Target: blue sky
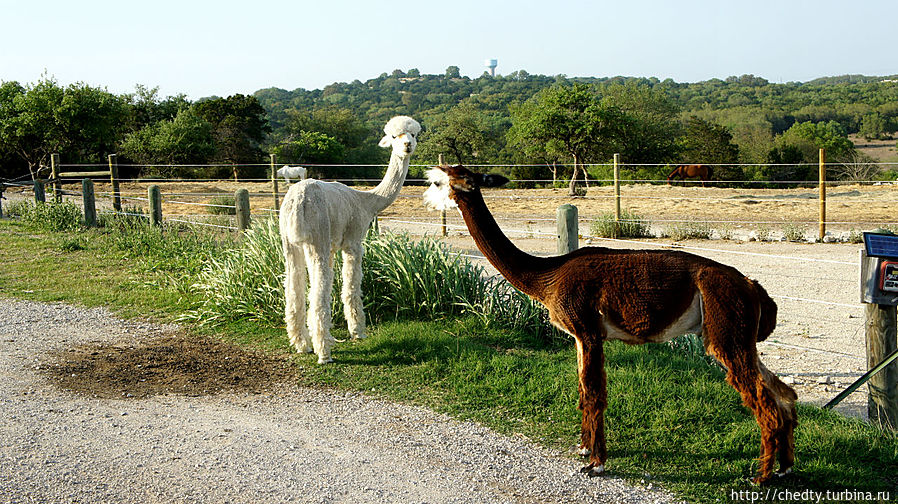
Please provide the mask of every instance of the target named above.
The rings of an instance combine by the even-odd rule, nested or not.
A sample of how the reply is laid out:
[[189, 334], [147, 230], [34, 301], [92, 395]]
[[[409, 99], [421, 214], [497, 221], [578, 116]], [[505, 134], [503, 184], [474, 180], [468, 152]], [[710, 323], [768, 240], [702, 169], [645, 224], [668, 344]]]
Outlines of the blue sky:
[[394, 69], [418, 68], [422, 73], [443, 73], [450, 64], [459, 67], [463, 75], [480, 76], [485, 58], [497, 58], [499, 75], [523, 69], [533, 74], [604, 77], [619, 75], [667, 78], [688, 82], [752, 73], [774, 82], [805, 81], [818, 77], [847, 74], [884, 75], [898, 74], [894, 25], [898, 17], [898, 2], [881, 0], [852, 2], [824, 0], [678, 1], [623, 0], [615, 2], [566, 0], [501, 2], [454, 0], [450, 2], [302, 1], [257, 0], [204, 2], [157, 0], [151, 2], [0, 0], [0, 80], [34, 83], [45, 73], [61, 83], [84, 82], [117, 93], [132, 92], [136, 84], [159, 88], [162, 96], [184, 93], [192, 99], [213, 95], [248, 94], [265, 87], [317, 89], [333, 82], [369, 79]]

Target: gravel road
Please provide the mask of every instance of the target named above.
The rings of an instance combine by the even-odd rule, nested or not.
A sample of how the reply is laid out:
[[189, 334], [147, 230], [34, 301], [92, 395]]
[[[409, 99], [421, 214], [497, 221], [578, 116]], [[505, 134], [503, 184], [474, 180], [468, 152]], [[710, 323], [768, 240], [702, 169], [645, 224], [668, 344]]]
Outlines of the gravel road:
[[18, 503], [43, 502], [127, 503], [160, 502], [377, 502], [442, 502], [465, 503], [502, 502], [672, 502], [676, 499], [650, 485], [635, 487], [611, 477], [590, 479], [580, 475], [578, 461], [540, 448], [520, 439], [501, 436], [475, 424], [455, 421], [431, 411], [347, 393], [280, 385], [263, 393], [232, 393], [195, 397], [164, 395], [141, 399], [96, 399], [59, 389], [40, 372], [50, 352], [78, 344], [128, 343], [156, 336], [173, 328], [117, 319], [106, 310], [0, 299], [0, 316], [5, 322], [0, 329], [0, 502]]

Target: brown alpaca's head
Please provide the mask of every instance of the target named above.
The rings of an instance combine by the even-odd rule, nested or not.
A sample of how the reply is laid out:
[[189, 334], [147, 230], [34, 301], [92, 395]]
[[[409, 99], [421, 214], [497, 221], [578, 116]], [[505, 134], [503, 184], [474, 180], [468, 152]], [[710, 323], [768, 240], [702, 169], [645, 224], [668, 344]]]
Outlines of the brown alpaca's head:
[[457, 198], [470, 194], [479, 194], [481, 187], [500, 187], [509, 181], [506, 177], [494, 174], [482, 174], [473, 172], [461, 165], [449, 166], [443, 165], [431, 169], [426, 172], [427, 178], [431, 185], [424, 193], [424, 201], [426, 206], [433, 210], [444, 210], [457, 207]]

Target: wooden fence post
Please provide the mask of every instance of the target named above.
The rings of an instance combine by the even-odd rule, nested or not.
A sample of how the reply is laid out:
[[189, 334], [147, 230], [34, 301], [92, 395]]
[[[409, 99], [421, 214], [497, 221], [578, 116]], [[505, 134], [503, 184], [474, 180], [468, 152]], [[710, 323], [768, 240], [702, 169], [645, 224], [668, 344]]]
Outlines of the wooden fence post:
[[151, 225], [160, 226], [162, 222], [161, 191], [159, 185], [150, 185], [148, 188], [149, 214]]
[[[448, 236], [447, 219], [447, 213], [444, 208], [441, 212], [441, 233], [443, 237]], [[444, 166], [444, 159], [443, 154], [438, 154], [438, 163], [440, 166]]]
[[59, 154], [53, 153], [55, 154], [51, 154], [50, 160], [51, 166], [51, 177], [53, 182], [54, 192], [54, 200], [57, 204], [61, 202], [62, 194], [61, 182], [59, 178]]
[[273, 193], [275, 206], [274, 205], [275, 210], [278, 210], [280, 206], [279, 203], [279, 190], [277, 177], [276, 162], [276, 154], [270, 154], [270, 167]]
[[[898, 331], [896, 331], [896, 306], [867, 303], [865, 307], [866, 320], [865, 329], [866, 349], [868, 370], [882, 362], [898, 348]], [[879, 425], [884, 428], [898, 429], [898, 361], [894, 361], [868, 380], [868, 417], [871, 423]]]
[[618, 238], [620, 234], [621, 201], [620, 192], [620, 182], [619, 165], [620, 155], [615, 152], [613, 159], [614, 196], [615, 200], [614, 221], [613, 237]]
[[238, 229], [242, 232], [249, 228], [251, 224], [250, 219], [250, 208], [249, 193], [247, 189], [238, 189], [235, 193], [236, 219]]
[[82, 197], [83, 203], [84, 223], [86, 227], [97, 227], [97, 217], [95, 199], [94, 182], [88, 178], [84, 178], [82, 181]]
[[119, 181], [118, 174], [117, 155], [111, 153], [108, 157], [109, 169], [113, 195], [113, 206], [114, 210], [120, 212], [122, 211], [120, 190], [119, 189]]
[[0, 183], [0, 218], [3, 218], [2, 201], [4, 199], [3, 195], [6, 185], [2, 183]]
[[34, 197], [35, 203], [46, 203], [45, 187], [42, 180], [38, 178], [34, 180]]
[[818, 237], [820, 242], [823, 242], [826, 232], [826, 179], [825, 156], [825, 149], [821, 148], [819, 151], [819, 230]]
[[578, 210], [576, 206], [569, 204], [565, 204], [558, 207], [557, 212], [557, 232], [558, 238], [557, 247], [557, 251], [559, 255], [570, 253], [578, 248]]

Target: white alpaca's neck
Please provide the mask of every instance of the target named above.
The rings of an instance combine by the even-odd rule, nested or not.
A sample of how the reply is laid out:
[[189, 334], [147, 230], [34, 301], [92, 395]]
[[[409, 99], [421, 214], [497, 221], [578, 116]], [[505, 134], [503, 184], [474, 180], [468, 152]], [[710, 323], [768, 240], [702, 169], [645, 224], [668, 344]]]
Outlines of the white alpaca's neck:
[[373, 189], [367, 192], [376, 197], [375, 210], [378, 212], [384, 209], [392, 203], [398, 196], [405, 181], [407, 175], [409, 164], [409, 155], [402, 158], [394, 154], [391, 157], [384, 179]]

